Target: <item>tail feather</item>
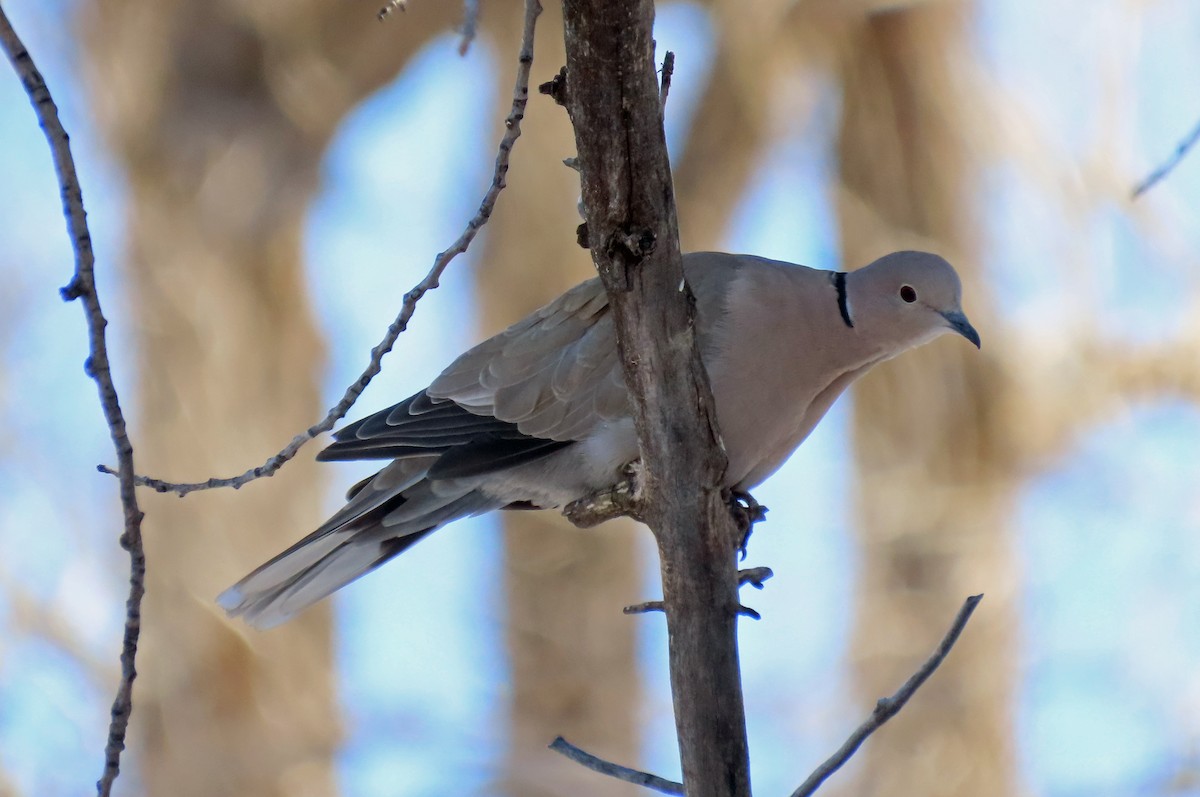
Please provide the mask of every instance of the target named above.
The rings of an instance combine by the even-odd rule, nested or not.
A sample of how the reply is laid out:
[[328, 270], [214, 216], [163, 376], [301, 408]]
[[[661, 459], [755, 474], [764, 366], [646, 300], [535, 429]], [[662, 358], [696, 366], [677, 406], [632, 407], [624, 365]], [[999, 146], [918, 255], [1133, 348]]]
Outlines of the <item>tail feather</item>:
[[255, 628], [268, 629], [281, 624], [338, 589], [364, 575], [425, 537], [435, 529], [431, 528], [402, 537], [373, 542], [350, 540], [285, 581], [257, 587], [257, 580], [253, 574], [218, 596], [217, 602], [232, 617], [241, 617]]
[[422, 481], [385, 501], [374, 500], [372, 508], [364, 513], [357, 513], [337, 525], [326, 524], [303, 540], [258, 568], [219, 596], [216, 601], [232, 617], [241, 617], [258, 628], [268, 628], [282, 623], [309, 606], [396, 556], [442, 525], [456, 519], [498, 508], [500, 503], [468, 487], [443, 496], [434, 491], [428, 481]]

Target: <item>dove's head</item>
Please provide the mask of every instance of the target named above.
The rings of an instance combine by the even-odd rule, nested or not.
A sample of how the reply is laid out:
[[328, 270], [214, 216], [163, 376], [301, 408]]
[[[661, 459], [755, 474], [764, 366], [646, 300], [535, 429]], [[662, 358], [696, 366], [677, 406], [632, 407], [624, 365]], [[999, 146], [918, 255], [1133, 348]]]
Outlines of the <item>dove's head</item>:
[[900, 251], [885, 256], [847, 276], [848, 308], [854, 323], [862, 331], [899, 350], [921, 345], [946, 332], [956, 332], [979, 348], [981, 339], [961, 309], [961, 283], [955, 269], [941, 256], [919, 251]]

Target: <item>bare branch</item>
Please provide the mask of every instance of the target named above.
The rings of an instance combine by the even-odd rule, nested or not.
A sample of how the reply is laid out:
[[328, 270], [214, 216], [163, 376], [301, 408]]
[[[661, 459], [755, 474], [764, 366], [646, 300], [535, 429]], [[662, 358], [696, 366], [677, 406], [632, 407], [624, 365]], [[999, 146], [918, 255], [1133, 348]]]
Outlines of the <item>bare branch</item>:
[[739, 604], [736, 611], [737, 615], [747, 617], [754, 620], [761, 620], [761, 615], [759, 612], [752, 608]]
[[550, 744], [549, 748], [592, 770], [628, 783], [645, 787], [664, 794], [677, 795], [684, 795], [683, 784], [603, 760], [573, 745], [560, 736]]
[[1188, 135], [1177, 146], [1173, 154], [1138, 185], [1133, 190], [1131, 199], [1137, 199], [1173, 171], [1200, 139], [1200, 123], [1198, 123]]
[[[298, 453], [306, 443], [332, 428], [347, 413], [381, 368], [381, 362], [407, 327], [421, 298], [429, 291], [438, 287], [441, 275], [456, 256], [466, 252], [479, 231], [489, 220], [500, 192], [505, 188], [511, 152], [519, 136], [528, 98], [529, 77], [533, 59], [533, 43], [536, 20], [542, 9], [538, 0], [526, 0], [524, 28], [511, 110], [505, 121], [505, 132], [498, 147], [492, 182], [475, 214], [459, 237], [449, 248], [437, 255], [429, 273], [404, 298], [401, 310], [378, 345], [372, 349], [369, 364], [357, 380], [347, 388], [341, 400], [331, 408], [323, 419], [297, 436], [284, 448], [261, 465], [234, 477], [212, 478], [202, 482], [178, 483], [138, 475], [135, 483], [162, 493], [174, 493], [181, 497], [196, 491], [228, 487], [236, 489], [259, 478], [272, 476]], [[100, 464], [99, 472], [115, 474], [111, 468]]]
[[121, 676], [112, 707], [103, 775], [96, 785], [101, 797], [107, 797], [119, 772], [120, 758], [132, 709], [132, 688], [136, 674], [135, 661], [140, 631], [140, 608], [144, 592], [145, 562], [141, 532], [142, 513], [136, 499], [133, 452], [109, 363], [105, 331], [107, 323], [102, 311], [94, 276], [94, 255], [79, 183], [68, 138], [49, 90], [26, 48], [0, 7], [0, 42], [26, 90], [50, 147], [59, 183], [62, 202], [75, 259], [75, 272], [70, 282], [60, 291], [65, 302], [81, 298], [88, 326], [89, 356], [85, 362], [85, 371], [96, 383], [103, 411], [117, 455], [119, 491], [124, 517], [124, 531], [119, 542], [130, 554], [130, 581], [121, 655]]
[[465, 56], [476, 35], [480, 4], [480, 0], [464, 0], [464, 18], [459, 30], [461, 37], [458, 50], [460, 56]]
[[662, 600], [653, 600], [627, 606], [623, 608], [623, 613], [627, 615], [640, 614], [655, 612], [665, 612], [665, 606]]
[[[760, 590], [764, 588], [764, 582], [774, 576], [773, 571], [767, 566], [742, 570], [738, 572], [738, 586], [751, 585]], [[628, 615], [654, 612], [659, 611], [665, 612], [665, 603], [661, 600], [651, 600], [623, 607], [623, 613]], [[739, 604], [737, 608], [737, 614], [755, 619], [761, 619], [761, 615], [754, 610]]]
[[740, 587], [749, 584], [760, 590], [764, 588], [764, 582], [774, 576], [773, 571], [768, 567], [763, 566], [754, 568], [745, 569], [738, 571], [738, 583]]
[[797, 790], [790, 797], [808, 797], [816, 792], [825, 780], [847, 762], [870, 735], [899, 712], [908, 701], [941, 664], [953, 647], [983, 595], [979, 594], [967, 598], [950, 628], [934, 652], [915, 674], [892, 696], [878, 701], [872, 713], [850, 736], [837, 752], [819, 766]]

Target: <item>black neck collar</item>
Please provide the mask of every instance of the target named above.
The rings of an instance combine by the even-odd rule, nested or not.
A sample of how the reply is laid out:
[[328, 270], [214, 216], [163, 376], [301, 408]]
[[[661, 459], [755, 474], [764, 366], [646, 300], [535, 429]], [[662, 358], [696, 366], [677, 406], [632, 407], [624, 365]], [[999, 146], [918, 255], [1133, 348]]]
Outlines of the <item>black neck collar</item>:
[[847, 272], [836, 272], [834, 276], [834, 282], [837, 293], [838, 308], [845, 325], [849, 328], [855, 327], [850, 314], [847, 298], [846, 283]]

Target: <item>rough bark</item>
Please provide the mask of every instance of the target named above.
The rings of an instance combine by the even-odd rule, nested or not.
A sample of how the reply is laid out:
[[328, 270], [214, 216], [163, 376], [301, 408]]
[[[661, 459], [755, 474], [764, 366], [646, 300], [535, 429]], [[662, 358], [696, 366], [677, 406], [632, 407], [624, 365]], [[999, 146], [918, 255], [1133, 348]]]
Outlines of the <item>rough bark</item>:
[[673, 194], [653, 57], [652, 0], [566, 0], [564, 6], [567, 71], [565, 101], [575, 129], [591, 252], [610, 297], [644, 465], [645, 516], [658, 541], [668, 625], [671, 679], [684, 782], [690, 797], [750, 795], [748, 757], [736, 635], [738, 598], [734, 550], [737, 534], [719, 487], [726, 461], [719, 447], [712, 399], [691, 326], [690, 291], [683, 289]]
[[[576, 530], [559, 515], [549, 512], [503, 512], [505, 540], [504, 582], [511, 681], [504, 787], [512, 797], [627, 794], [630, 787], [597, 776], [545, 748], [560, 733], [608, 757], [634, 763], [640, 752], [638, 713], [640, 694], [636, 655], [637, 620], [622, 615], [621, 606], [640, 599], [640, 566], [633, 524], [621, 520], [589, 533]], [[594, 273], [587, 253], [576, 244], [578, 175], [560, 162], [576, 152], [568, 118], [545, 96], [533, 95], [524, 121], [522, 146], [514, 150], [508, 186], [491, 219], [476, 275], [482, 334], [495, 333]], [[550, 79], [564, 61], [560, 8], [546, 7], [535, 57], [535, 84]], [[488, 19], [496, 33], [499, 63], [508, 64], [520, 41], [520, 13], [515, 2], [495, 7]], [[495, 103], [501, 109], [512, 101], [506, 81], [498, 81]]]
[[[129, 194], [128, 259], [133, 335], [141, 366], [137, 440], [144, 471], [176, 478], [234, 472], [276, 449], [321, 414], [318, 387], [322, 345], [313, 325], [301, 265], [301, 232], [306, 209], [318, 186], [318, 165], [330, 136], [353, 105], [393, 75], [427, 35], [450, 26], [456, 9], [415, 13], [387, 32], [366, 8], [359, 14], [339, 4], [97, 0], [85, 9], [83, 27], [98, 119], [125, 174]], [[253, 565], [286, 546], [319, 520], [317, 476], [309, 461], [297, 461], [282, 476], [233, 492], [213, 492], [180, 499], [147, 495], [146, 549], [150, 564], [134, 739], [148, 795], [321, 795], [334, 793], [331, 758], [340, 733], [331, 681], [330, 612], [327, 604], [268, 634], [251, 634], [224, 619], [212, 597]]]
[[854, 447], [858, 471], [856, 497], [863, 568], [852, 654], [861, 695], [870, 700], [890, 691], [921, 657], [949, 610], [974, 591], [987, 593], [985, 607], [932, 688], [918, 698], [895, 721], [895, 726], [864, 749], [855, 795], [1009, 795], [1016, 792], [1011, 716], [1017, 646], [1014, 561], [1007, 530], [1017, 478], [1001, 412], [1004, 378], [988, 345], [989, 315], [974, 232], [973, 177], [967, 143], [972, 134], [968, 13], [963, 5], [942, 2], [862, 16], [849, 28], [842, 66], [844, 96], [839, 145], [842, 187], [839, 205], [846, 265], [850, 268], [896, 248], [928, 248], [950, 257], [964, 277], [966, 309], [984, 336], [983, 353], [948, 339], [889, 363], [866, 377], [854, 394]]

